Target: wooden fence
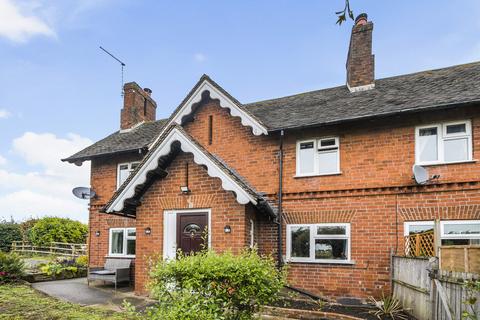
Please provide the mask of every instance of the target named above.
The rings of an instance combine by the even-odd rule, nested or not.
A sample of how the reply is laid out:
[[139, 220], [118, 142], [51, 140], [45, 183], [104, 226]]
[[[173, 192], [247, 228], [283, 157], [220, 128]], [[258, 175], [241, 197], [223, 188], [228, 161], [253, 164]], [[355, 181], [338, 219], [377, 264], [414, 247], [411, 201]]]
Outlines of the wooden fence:
[[436, 258], [427, 259], [407, 257], [402, 257], [394, 256], [392, 259], [392, 284], [394, 296], [400, 300], [407, 311], [419, 320], [462, 320], [462, 312], [466, 310], [470, 312], [475, 312], [477, 317], [480, 317], [480, 297], [477, 293], [478, 302], [471, 309], [464, 303], [471, 295], [464, 286], [465, 281], [470, 280], [478, 279], [479, 275], [470, 273], [451, 272], [443, 270], [438, 270], [437, 265]]
[[468, 272], [480, 274], [480, 245], [465, 245], [463, 246], [441, 246], [439, 249], [439, 253], [440, 269], [449, 271], [458, 272]]
[[36, 246], [28, 242], [14, 241], [12, 244], [11, 251], [16, 252], [22, 254], [40, 254], [66, 256], [76, 257], [87, 254], [87, 245], [85, 244], [64, 243], [58, 242], [53, 242], [48, 246]]

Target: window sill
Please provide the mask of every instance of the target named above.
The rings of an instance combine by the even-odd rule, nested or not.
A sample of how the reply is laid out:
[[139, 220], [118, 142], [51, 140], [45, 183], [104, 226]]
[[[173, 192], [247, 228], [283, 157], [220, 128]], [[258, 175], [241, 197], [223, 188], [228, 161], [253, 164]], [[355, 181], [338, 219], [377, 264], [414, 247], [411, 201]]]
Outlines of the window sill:
[[135, 259], [136, 256], [134, 255], [106, 255], [105, 258], [120, 258], [118, 259], [122, 258], [131, 259]]
[[472, 160], [467, 160], [448, 162], [442, 162], [424, 163], [415, 163], [418, 165], [427, 167], [430, 166], [438, 166], [445, 165], [458, 164], [462, 164], [475, 163], [479, 161], [480, 160], [474, 159]]
[[340, 175], [342, 174], [341, 170], [340, 172], [325, 173], [319, 174], [298, 174], [293, 177], [296, 178], [306, 178], [311, 177], [328, 176], [333, 176]]
[[355, 261], [353, 260], [343, 261], [339, 260], [339, 261], [334, 260], [320, 261], [292, 260], [290, 259], [289, 261], [287, 258], [286, 262], [288, 263], [301, 264], [311, 264], [330, 265], [355, 265]]

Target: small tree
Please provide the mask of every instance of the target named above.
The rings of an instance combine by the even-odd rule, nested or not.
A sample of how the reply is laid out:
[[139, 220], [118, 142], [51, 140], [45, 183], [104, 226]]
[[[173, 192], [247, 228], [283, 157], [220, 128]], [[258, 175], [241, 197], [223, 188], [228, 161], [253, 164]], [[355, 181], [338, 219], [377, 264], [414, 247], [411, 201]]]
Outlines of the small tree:
[[29, 234], [30, 240], [34, 245], [41, 246], [46, 246], [53, 242], [83, 243], [85, 243], [88, 232], [88, 227], [83, 223], [66, 218], [50, 217], [46, 217], [37, 221], [30, 230]]
[[13, 241], [22, 241], [22, 235], [20, 227], [18, 224], [12, 221], [10, 222], [4, 221], [0, 221], [0, 251], [9, 252]]
[[267, 257], [260, 257], [255, 250], [246, 250], [237, 256], [229, 252], [219, 254], [211, 250], [207, 250], [191, 255], [180, 255], [176, 260], [166, 261], [161, 259], [152, 267], [150, 286], [152, 293], [159, 301], [159, 306], [149, 311], [151, 319], [251, 319], [256, 311], [262, 306], [276, 300], [279, 292], [285, 283], [285, 272], [276, 270], [274, 259]]

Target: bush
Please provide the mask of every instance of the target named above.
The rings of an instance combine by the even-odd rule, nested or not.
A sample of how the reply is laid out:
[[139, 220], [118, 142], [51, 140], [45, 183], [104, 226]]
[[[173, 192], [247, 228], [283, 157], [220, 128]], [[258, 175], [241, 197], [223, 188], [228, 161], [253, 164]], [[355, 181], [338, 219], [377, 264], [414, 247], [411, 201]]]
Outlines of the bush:
[[29, 236], [32, 243], [37, 246], [48, 246], [52, 242], [82, 243], [85, 243], [88, 231], [88, 226], [80, 222], [65, 218], [50, 217], [46, 217], [37, 221], [30, 230]]
[[30, 218], [24, 221], [25, 222], [20, 223], [21, 232], [22, 232], [23, 241], [27, 242], [31, 242], [30, 237], [31, 230], [35, 224], [39, 219], [35, 218]]
[[219, 254], [209, 249], [190, 256], [181, 255], [175, 260], [166, 261], [161, 259], [153, 267], [150, 273], [151, 280], [150, 285], [152, 293], [159, 301], [158, 306], [148, 312], [151, 319], [251, 319], [253, 315], [261, 306], [275, 301], [280, 290], [285, 285], [285, 271], [277, 271], [273, 259], [259, 256], [255, 250], [244, 251], [239, 255], [233, 255], [230, 251]]
[[12, 222], [0, 221], [0, 251], [9, 252], [13, 241], [21, 241], [22, 239], [22, 235], [20, 226], [16, 223]]
[[22, 259], [18, 255], [14, 253], [8, 253], [0, 252], [0, 283], [12, 282], [18, 280], [24, 273], [24, 263]]
[[88, 267], [88, 256], [84, 255], [80, 256], [75, 260], [77, 266], [85, 268]]

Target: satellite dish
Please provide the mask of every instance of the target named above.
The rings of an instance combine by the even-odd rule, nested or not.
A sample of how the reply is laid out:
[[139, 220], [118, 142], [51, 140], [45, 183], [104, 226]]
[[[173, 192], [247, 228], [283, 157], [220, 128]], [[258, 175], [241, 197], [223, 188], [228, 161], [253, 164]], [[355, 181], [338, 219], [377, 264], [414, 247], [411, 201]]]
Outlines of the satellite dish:
[[429, 177], [428, 172], [425, 168], [419, 165], [413, 165], [412, 169], [414, 177], [413, 177], [415, 180], [417, 184], [424, 184], [428, 182], [429, 181]]
[[84, 199], [89, 199], [94, 198], [96, 194], [94, 190], [93, 192], [93, 189], [85, 187], [77, 187], [73, 189], [72, 192], [77, 198]]

